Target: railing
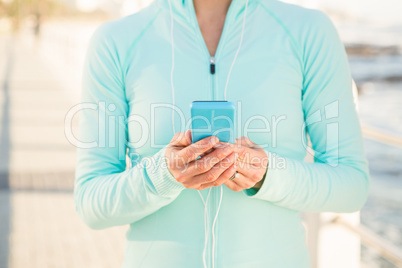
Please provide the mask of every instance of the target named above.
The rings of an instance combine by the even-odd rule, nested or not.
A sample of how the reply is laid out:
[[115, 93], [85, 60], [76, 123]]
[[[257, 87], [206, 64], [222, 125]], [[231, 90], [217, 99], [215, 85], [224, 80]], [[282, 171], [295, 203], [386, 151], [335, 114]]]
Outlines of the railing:
[[381, 256], [393, 263], [398, 267], [402, 267], [402, 250], [401, 250], [386, 240], [369, 229], [361, 225], [355, 226], [345, 221], [340, 217], [335, 217], [330, 223], [340, 224], [348, 229], [353, 232], [359, 235], [362, 243], [368, 247], [375, 249]]
[[364, 125], [362, 125], [362, 130], [364, 137], [389, 145], [402, 148], [402, 138], [397, 137], [389, 134], [383, 131]]
[[[384, 258], [396, 265], [398, 267], [402, 267], [402, 250], [397, 247], [388, 241], [366, 227], [359, 225], [355, 225], [351, 224], [347, 221], [343, 220], [342, 217], [336, 216], [333, 220], [328, 223], [333, 224], [337, 224], [342, 226], [346, 228], [359, 236], [362, 244], [375, 250]], [[384, 144], [402, 148], [402, 138], [397, 137], [389, 134], [383, 131], [370, 127], [363, 125], [362, 130], [364, 137]]]
[[[317, 213], [306, 213], [304, 217], [309, 230], [307, 239], [313, 268], [322, 267], [336, 267], [340, 266], [330, 264], [330, 260], [322, 261], [325, 256], [322, 256], [322, 252], [317, 252], [319, 245], [326, 247], [330, 247], [333, 241], [327, 237], [324, 239], [328, 240], [323, 244], [318, 242], [319, 232], [325, 228], [325, 226], [340, 226], [341, 228], [345, 228], [360, 238], [360, 243], [376, 251], [382, 257], [393, 263], [397, 267], [402, 267], [402, 250], [366, 227], [360, 224], [358, 219], [359, 213], [354, 216], [348, 215], [345, 219], [345, 215], [339, 214], [334, 217], [327, 217], [327, 220], [323, 220], [321, 215], [326, 213], [315, 214]], [[362, 133], [365, 138], [387, 145], [395, 147], [402, 148], [402, 137], [397, 137], [378, 129], [364, 125], [362, 125]], [[349, 260], [353, 265], [347, 267], [359, 267], [357, 260]], [[357, 249], [358, 244], [351, 248], [356, 250], [356, 254], [361, 251]], [[351, 242], [355, 244], [355, 240], [351, 239]]]

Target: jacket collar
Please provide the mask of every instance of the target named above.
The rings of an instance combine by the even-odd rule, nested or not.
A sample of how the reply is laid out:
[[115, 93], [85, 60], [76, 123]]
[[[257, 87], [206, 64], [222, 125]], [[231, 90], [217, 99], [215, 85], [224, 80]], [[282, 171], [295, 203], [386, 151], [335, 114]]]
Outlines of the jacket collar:
[[[197, 26], [194, 5], [192, 0], [170, 0], [172, 7], [173, 15], [176, 21], [183, 22], [187, 24], [191, 24], [193, 27]], [[239, 19], [239, 15], [244, 12], [245, 6], [247, 0], [232, 0], [228, 10], [227, 16], [227, 20], [235, 19]], [[168, 0], [157, 0], [162, 8], [169, 12], [169, 8], [170, 9]], [[248, 0], [248, 10], [250, 6], [257, 0]]]

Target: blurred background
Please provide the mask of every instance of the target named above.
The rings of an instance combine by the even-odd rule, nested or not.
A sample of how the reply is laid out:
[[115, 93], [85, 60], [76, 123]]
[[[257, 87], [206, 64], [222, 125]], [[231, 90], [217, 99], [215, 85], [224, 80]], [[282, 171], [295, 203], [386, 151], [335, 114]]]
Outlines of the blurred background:
[[[88, 41], [93, 31], [103, 22], [133, 13], [148, 5], [152, 0], [0, 0], [0, 268], [35, 267], [120, 267], [123, 258], [126, 226], [99, 231], [90, 230], [79, 219], [75, 212], [72, 194], [75, 165], [75, 147], [67, 141], [66, 136], [74, 134], [65, 129], [65, 118], [68, 110], [79, 102], [81, 72]], [[402, 2], [398, 0], [375, 1], [371, 0], [293, 0], [288, 2], [322, 10], [332, 18], [346, 47], [357, 90], [358, 108], [364, 134], [365, 147], [370, 164], [371, 180], [370, 197], [361, 212], [348, 215], [309, 214], [303, 217], [308, 230], [308, 241], [314, 267], [373, 268], [389, 268], [402, 267], [402, 17]]]

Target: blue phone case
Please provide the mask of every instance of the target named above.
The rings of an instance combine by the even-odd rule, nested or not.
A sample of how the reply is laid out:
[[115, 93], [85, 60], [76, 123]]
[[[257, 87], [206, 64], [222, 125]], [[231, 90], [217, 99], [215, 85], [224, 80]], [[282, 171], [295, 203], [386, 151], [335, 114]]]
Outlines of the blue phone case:
[[208, 136], [217, 136], [220, 141], [234, 143], [235, 141], [234, 134], [235, 136], [235, 122], [236, 108], [234, 103], [226, 101], [194, 101], [191, 105], [191, 123], [192, 143], [196, 142]]

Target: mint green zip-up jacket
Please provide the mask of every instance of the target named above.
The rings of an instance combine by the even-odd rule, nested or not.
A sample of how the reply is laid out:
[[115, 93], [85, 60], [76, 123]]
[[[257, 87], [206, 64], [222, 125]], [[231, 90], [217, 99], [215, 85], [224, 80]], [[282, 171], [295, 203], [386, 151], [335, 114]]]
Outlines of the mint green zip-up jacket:
[[[273, 0], [249, 0], [242, 44], [230, 78], [227, 90], [227, 100], [236, 103], [238, 113], [237, 136], [246, 136], [266, 150], [270, 160], [264, 183], [257, 192], [251, 189], [235, 192], [223, 185], [223, 197], [212, 238], [212, 226], [220, 198], [220, 187], [212, 187], [205, 218], [204, 204], [196, 190], [186, 188], [173, 177], [166, 165], [165, 150], [174, 133], [172, 123], [173, 83], [175, 102], [175, 131], [184, 131], [189, 128], [191, 102], [197, 100], [222, 100], [229, 70], [239, 44], [246, 0], [232, 0], [226, 18], [222, 35], [215, 56], [215, 74], [211, 73], [211, 59], [198, 25], [192, 0], [171, 0], [174, 29], [171, 33], [170, 7], [168, 0], [158, 0], [137, 13], [102, 24], [92, 36], [87, 53], [83, 74], [82, 109], [80, 116], [79, 144], [74, 195], [77, 212], [84, 222], [93, 229], [100, 229], [121, 225], [129, 225], [123, 267], [184, 267], [189, 268], [204, 267], [203, 257], [206, 229], [208, 234], [204, 259], [207, 267], [263, 267], [304, 268], [310, 266], [303, 225], [299, 216], [299, 211], [320, 212], [357, 212], [366, 201], [369, 185], [368, 167], [363, 149], [361, 132], [352, 94], [352, 79], [345, 49], [332, 22], [323, 12]], [[307, 134], [311, 141], [315, 163], [303, 162], [306, 155]], [[174, 42], [174, 71], [172, 76], [172, 42], [172, 33]], [[205, 200], [209, 188], [200, 192]]]

